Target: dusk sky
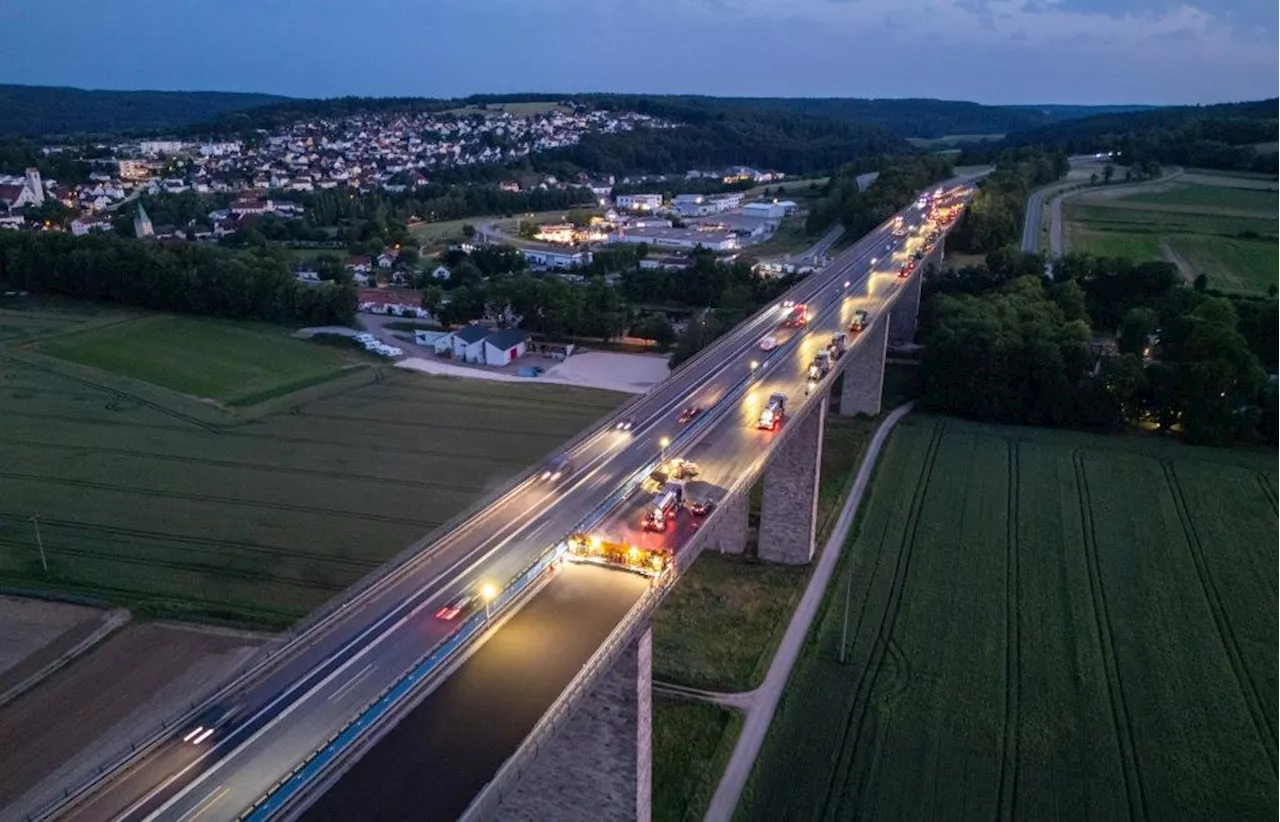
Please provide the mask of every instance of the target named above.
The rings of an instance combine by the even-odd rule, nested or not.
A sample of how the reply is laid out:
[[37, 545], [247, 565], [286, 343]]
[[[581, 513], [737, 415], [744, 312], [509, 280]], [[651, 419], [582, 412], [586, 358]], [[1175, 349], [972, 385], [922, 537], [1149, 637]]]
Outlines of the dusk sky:
[[175, 0], [8, 0], [0, 5], [0, 45], [7, 57], [0, 82], [120, 89], [261, 91], [295, 96], [410, 95], [441, 97], [516, 91], [614, 91], [755, 96], [929, 97], [995, 103], [1194, 103], [1266, 98], [1277, 96], [1277, 0], [653, 0]]

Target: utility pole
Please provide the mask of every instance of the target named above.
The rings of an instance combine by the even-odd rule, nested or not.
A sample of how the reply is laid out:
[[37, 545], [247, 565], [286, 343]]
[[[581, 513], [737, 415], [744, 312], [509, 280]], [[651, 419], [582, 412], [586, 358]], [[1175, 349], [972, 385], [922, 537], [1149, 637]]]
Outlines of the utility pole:
[[33, 514], [31, 520], [34, 528], [43, 569], [46, 576], [49, 570], [38, 523], [38, 515]]

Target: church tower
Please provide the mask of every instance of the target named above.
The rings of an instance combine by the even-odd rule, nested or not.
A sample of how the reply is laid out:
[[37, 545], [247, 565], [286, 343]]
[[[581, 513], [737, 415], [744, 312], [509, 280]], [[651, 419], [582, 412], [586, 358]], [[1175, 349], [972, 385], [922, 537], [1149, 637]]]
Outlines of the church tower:
[[43, 185], [38, 169], [33, 167], [25, 169], [26, 187], [30, 190], [30, 204], [38, 206], [43, 205], [45, 197]]
[[150, 219], [141, 203], [139, 203], [133, 222], [136, 237], [140, 238], [154, 236], [154, 230]]

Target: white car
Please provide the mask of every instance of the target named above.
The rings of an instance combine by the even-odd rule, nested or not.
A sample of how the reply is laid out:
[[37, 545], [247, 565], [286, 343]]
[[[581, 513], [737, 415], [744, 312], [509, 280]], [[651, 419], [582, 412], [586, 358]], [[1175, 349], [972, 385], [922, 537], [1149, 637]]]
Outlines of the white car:
[[760, 349], [764, 351], [770, 351], [777, 347], [777, 339], [771, 335], [762, 338], [759, 343]]

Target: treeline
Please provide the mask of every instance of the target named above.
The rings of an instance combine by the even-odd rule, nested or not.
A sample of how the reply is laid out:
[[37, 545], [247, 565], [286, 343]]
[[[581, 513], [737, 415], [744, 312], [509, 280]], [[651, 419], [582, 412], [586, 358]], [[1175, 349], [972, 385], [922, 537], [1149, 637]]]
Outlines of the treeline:
[[254, 107], [284, 99], [275, 95], [226, 92], [180, 92], [88, 90], [75, 88], [17, 85], [0, 85], [0, 134], [29, 136], [59, 134], [114, 133], [130, 131], [167, 129], [208, 119], [225, 112]]
[[1261, 101], [1218, 105], [1173, 107], [1119, 114], [1109, 114], [1062, 122], [1009, 135], [1005, 140], [991, 147], [974, 147], [966, 150], [961, 162], [982, 161], [991, 153], [1013, 147], [1040, 145], [1072, 154], [1116, 151], [1116, 163], [1130, 165], [1145, 161], [1170, 165], [1277, 173], [1277, 161], [1275, 151], [1260, 153], [1251, 144], [1276, 142], [1280, 122], [1277, 116], [1278, 99]]
[[1067, 155], [1060, 151], [1048, 151], [1032, 148], [1024, 148], [1004, 154], [992, 173], [979, 182], [975, 194], [959, 218], [947, 241], [948, 248], [962, 253], [984, 254], [1018, 241], [1021, 236], [1028, 197], [1032, 189], [1061, 179], [1070, 170]]
[[[908, 205], [926, 188], [951, 176], [954, 167], [948, 155], [930, 154], [921, 156], [888, 158], [874, 162], [847, 164], [829, 179], [823, 199], [811, 207], [806, 226], [810, 233], [820, 233], [839, 220], [851, 236], [861, 236], [892, 216], [895, 212]], [[859, 192], [856, 177], [871, 171], [879, 171], [879, 175], [864, 192]]]
[[17, 138], [0, 139], [0, 174], [21, 175], [27, 168], [34, 167], [38, 169], [44, 179], [51, 179], [63, 184], [76, 184], [87, 182], [91, 169], [90, 164], [80, 159], [81, 151], [69, 151], [47, 155], [42, 152], [40, 145], [29, 140]]
[[168, 245], [117, 237], [107, 234], [77, 237], [64, 233], [0, 232], [0, 281], [5, 289], [60, 294], [76, 298], [165, 311], [238, 319], [249, 319], [297, 325], [351, 324], [357, 306], [354, 289], [335, 284], [309, 287], [298, 282], [282, 259], [268, 255], [239, 253], [187, 243]]
[[[1276, 442], [1276, 390], [1265, 374], [1276, 367], [1278, 305], [1273, 301], [1216, 295], [1181, 286], [1175, 266], [1160, 261], [1141, 264], [1072, 254], [1055, 264], [1053, 281], [1043, 278], [1044, 259], [1038, 256], [1005, 250], [988, 256], [987, 265], [962, 270], [927, 281], [928, 295], [922, 319], [924, 405], [931, 409], [990, 422], [1116, 430], [1141, 422], [1183, 434], [1189, 443]], [[1115, 338], [1116, 351], [1095, 351], [1091, 321], [1105, 339]]]

